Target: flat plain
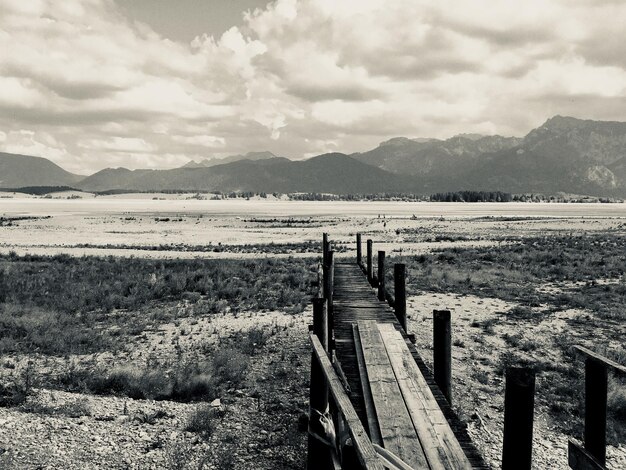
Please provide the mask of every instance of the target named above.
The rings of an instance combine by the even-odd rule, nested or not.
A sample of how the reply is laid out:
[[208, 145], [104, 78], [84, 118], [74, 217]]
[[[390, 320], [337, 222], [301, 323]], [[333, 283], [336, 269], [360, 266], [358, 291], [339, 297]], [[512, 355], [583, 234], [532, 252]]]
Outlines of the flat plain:
[[[583, 361], [572, 353], [571, 345], [582, 344], [624, 363], [626, 324], [623, 307], [626, 296], [626, 204], [335, 202], [298, 202], [266, 198], [211, 200], [199, 195], [142, 194], [78, 199], [69, 194], [50, 199], [7, 195], [0, 199], [0, 270], [4, 295], [0, 295], [2, 404], [0, 424], [11, 433], [0, 434], [1, 464], [18, 468], [242, 468], [302, 468], [307, 436], [297, 426], [306, 411], [310, 354], [306, 334], [323, 232], [329, 233], [338, 257], [355, 257], [355, 233], [374, 240], [374, 250], [385, 250], [391, 262], [405, 262], [408, 268], [410, 332], [417, 334], [417, 346], [428, 364], [432, 355], [432, 309], [447, 308], [453, 312], [453, 404], [488, 463], [498, 469], [501, 450], [505, 366], [532, 363], [538, 370], [535, 421], [535, 468], [566, 468], [567, 437], [581, 435]], [[626, 467], [626, 393], [623, 382], [610, 380], [608, 467], [616, 469]]]

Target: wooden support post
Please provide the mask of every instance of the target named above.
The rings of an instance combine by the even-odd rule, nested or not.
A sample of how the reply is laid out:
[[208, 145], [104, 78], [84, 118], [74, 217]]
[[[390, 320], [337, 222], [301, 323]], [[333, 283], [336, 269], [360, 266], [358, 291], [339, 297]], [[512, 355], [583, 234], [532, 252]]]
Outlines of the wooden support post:
[[[328, 385], [319, 361], [313, 352], [311, 366], [309, 425], [307, 467], [309, 470], [330, 468], [331, 460], [330, 448], [311, 434], [311, 430], [318, 433], [322, 433], [318, 412], [324, 413], [328, 405]], [[325, 351], [327, 351], [328, 345], [328, 341], [326, 299], [313, 298], [313, 333], [317, 336]]]
[[406, 300], [406, 288], [405, 283], [406, 273], [405, 264], [394, 264], [394, 308], [396, 317], [406, 333], [408, 333], [407, 323]]
[[358, 266], [362, 266], [362, 249], [361, 234], [357, 232], [356, 237], [356, 252], [357, 264]]
[[378, 287], [378, 299], [381, 301], [385, 301], [385, 251], [378, 251], [378, 263], [377, 267]]
[[535, 384], [535, 371], [529, 368], [508, 368], [506, 372], [505, 397], [504, 426], [502, 463], [502, 470], [530, 470], [532, 463], [532, 444]]
[[449, 310], [433, 310], [433, 343], [434, 348], [433, 355], [434, 378], [441, 391], [450, 404], [452, 403], [451, 396], [452, 391], [451, 388], [451, 315]]
[[327, 271], [328, 277], [326, 302], [327, 300], [327, 328], [329, 340], [327, 350], [330, 351], [334, 349], [334, 314], [333, 305], [334, 283], [334, 251], [330, 250], [328, 253], [328, 263]]
[[607, 408], [607, 366], [602, 362], [590, 356], [585, 359], [585, 414], [584, 447], [600, 464], [605, 465], [606, 459], [606, 430]]
[[367, 250], [366, 254], [367, 258], [366, 263], [367, 261], [367, 279], [369, 284], [372, 285], [373, 279], [372, 253], [372, 245], [373, 243], [371, 239], [368, 239], [366, 243], [367, 243]]
[[324, 264], [328, 264], [327, 258], [329, 249], [328, 235], [327, 233], [323, 233], [323, 239], [322, 243], [323, 253], [323, 262]]

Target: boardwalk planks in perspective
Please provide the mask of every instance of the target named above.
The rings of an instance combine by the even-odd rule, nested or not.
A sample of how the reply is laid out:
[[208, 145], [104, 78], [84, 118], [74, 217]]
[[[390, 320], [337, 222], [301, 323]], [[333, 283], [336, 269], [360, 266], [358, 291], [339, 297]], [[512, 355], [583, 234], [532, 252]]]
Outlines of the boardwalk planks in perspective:
[[398, 384], [428, 461], [432, 470], [438, 470], [453, 469], [458, 470], [472, 468], [459, 444], [427, 384], [412, 357], [400, 333], [390, 324], [377, 325], [379, 330]]
[[[444, 469], [489, 468], [473, 446], [464, 428], [437, 387], [430, 371], [425, 365], [397, 320], [393, 311], [387, 304], [378, 300], [374, 289], [369, 286], [363, 273], [356, 263], [336, 263], [334, 278], [334, 319], [333, 323], [337, 357], [341, 364], [351, 390], [349, 396], [360, 419], [366, 426], [374, 443], [382, 438], [385, 448], [405, 458], [417, 469]], [[389, 411], [389, 416], [382, 410], [397, 406], [405, 411]], [[376, 328], [362, 327], [362, 322], [373, 321]], [[405, 442], [411, 451], [393, 449], [394, 445], [401, 448]], [[372, 349], [372, 341], [378, 344], [376, 351]], [[375, 416], [371, 416], [372, 407], [376, 410]], [[386, 358], [381, 357], [380, 346]], [[358, 357], [355, 344], [359, 345]], [[430, 412], [433, 416], [423, 417]], [[364, 388], [363, 380], [368, 382]]]
[[384, 448], [392, 452], [414, 468], [428, 468], [428, 464], [408, 411], [406, 407], [380, 334], [374, 321], [367, 321], [358, 323], [358, 330], [366, 366], [369, 384], [379, 423]]

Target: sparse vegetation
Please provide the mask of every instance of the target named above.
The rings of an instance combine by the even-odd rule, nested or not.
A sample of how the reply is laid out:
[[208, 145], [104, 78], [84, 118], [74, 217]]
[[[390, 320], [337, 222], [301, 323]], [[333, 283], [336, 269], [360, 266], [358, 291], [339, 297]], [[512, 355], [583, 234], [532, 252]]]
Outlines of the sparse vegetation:
[[[520, 239], [515, 243], [491, 247], [465, 248], [452, 248], [412, 257], [405, 257], [400, 260], [408, 264], [408, 291], [414, 294], [421, 290], [427, 291], [468, 293], [519, 302], [523, 305], [512, 311], [510, 317], [524, 317], [532, 315], [530, 307], [548, 304], [564, 307], [589, 309], [604, 318], [624, 318], [623, 306], [626, 302], [626, 284], [623, 280], [626, 273], [626, 237], [615, 235], [570, 235]], [[543, 290], [539, 288], [547, 284], [557, 285], [555, 290]], [[388, 273], [388, 284], [392, 285], [391, 273]], [[391, 259], [390, 264], [398, 260]]]
[[192, 432], [200, 435], [202, 438], [207, 439], [214, 433], [216, 426], [216, 422], [224, 417], [224, 412], [218, 408], [207, 405], [200, 405], [192, 412], [188, 419], [185, 427], [185, 431]]
[[[303, 310], [311, 291], [311, 282], [316, 277], [315, 262], [301, 259], [213, 260], [183, 260], [159, 261], [131, 258], [101, 258], [91, 257], [75, 258], [65, 255], [49, 257], [7, 255], [0, 258], [0, 352], [36, 352], [53, 355], [111, 350], [126, 337], [139, 334], [152, 323], [167, 322], [179, 316], [191, 316], [229, 311], [289, 309], [293, 314]], [[186, 309], [165, 307], [182, 301], [186, 302]]]

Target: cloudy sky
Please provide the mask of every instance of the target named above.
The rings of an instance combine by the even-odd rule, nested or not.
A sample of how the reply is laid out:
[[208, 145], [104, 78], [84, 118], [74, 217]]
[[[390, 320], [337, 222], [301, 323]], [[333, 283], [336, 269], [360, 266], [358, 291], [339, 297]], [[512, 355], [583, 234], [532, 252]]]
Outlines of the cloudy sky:
[[0, 151], [43, 156], [72, 171], [85, 174], [109, 166], [168, 168], [196, 159], [260, 150], [297, 158], [333, 151], [354, 152], [368, 149], [393, 136], [445, 138], [463, 132], [522, 136], [554, 114], [609, 120], [626, 120], [626, 2], [619, 0], [527, 0], [521, 3], [508, 0], [278, 0], [270, 3], [260, 0], [0, 0]]

